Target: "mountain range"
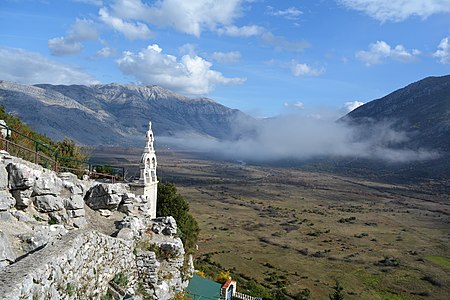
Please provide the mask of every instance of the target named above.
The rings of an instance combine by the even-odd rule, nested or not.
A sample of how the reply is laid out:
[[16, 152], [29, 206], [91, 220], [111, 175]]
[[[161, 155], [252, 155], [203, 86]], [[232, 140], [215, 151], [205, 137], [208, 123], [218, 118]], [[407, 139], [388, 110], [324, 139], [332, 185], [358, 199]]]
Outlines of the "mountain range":
[[[245, 140], [270, 120], [255, 119], [238, 110], [226, 107], [208, 98], [191, 99], [158, 86], [144, 86], [120, 84], [93, 85], [89, 86], [77, 85], [51, 85], [47, 84], [25, 85], [0, 80], [0, 102], [8, 112], [16, 114], [32, 128], [54, 139], [61, 139], [67, 136], [82, 144], [97, 146], [142, 146], [149, 119], [153, 122], [153, 129], [159, 136], [192, 137], [216, 141]], [[428, 77], [361, 106], [349, 113], [338, 121], [359, 129], [361, 141], [370, 136], [379, 136], [380, 124], [386, 124], [391, 129], [404, 135], [401, 139], [388, 137], [386, 141], [394, 140], [393, 145], [383, 145], [390, 149], [408, 149], [414, 151], [430, 151], [439, 154], [432, 159], [426, 159], [407, 162], [401, 165], [359, 157], [332, 157], [305, 163], [329, 170], [336, 170], [348, 173], [362, 173], [382, 170], [389, 173], [403, 173], [418, 177], [441, 177], [448, 178], [450, 173], [450, 75], [438, 77]]]
[[51, 85], [47, 84], [25, 85], [4, 81], [0, 81], [0, 102], [8, 112], [16, 114], [36, 131], [44, 133], [54, 139], [62, 139], [68, 136], [80, 144], [91, 145], [128, 146], [141, 145], [150, 120], [153, 122], [154, 130], [161, 136], [171, 136], [176, 134], [197, 135], [214, 139], [226, 139], [230, 137], [233, 122], [238, 119], [247, 120], [252, 118], [238, 110], [226, 107], [208, 98], [199, 98], [193, 99], [185, 97], [158, 86], [145, 86], [118, 84], [94, 85], [89, 86], [77, 85]]

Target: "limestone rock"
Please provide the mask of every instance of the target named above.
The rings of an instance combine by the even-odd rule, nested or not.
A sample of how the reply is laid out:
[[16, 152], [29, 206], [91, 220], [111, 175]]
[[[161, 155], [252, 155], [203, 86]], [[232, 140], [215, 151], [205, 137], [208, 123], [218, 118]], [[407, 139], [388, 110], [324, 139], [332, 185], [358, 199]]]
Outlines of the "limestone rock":
[[28, 207], [31, 203], [32, 202], [31, 199], [32, 190], [31, 189], [28, 189], [24, 190], [13, 190], [11, 191], [12, 195], [16, 200], [16, 208], [20, 209], [24, 209]]
[[169, 236], [175, 236], [177, 232], [177, 225], [175, 219], [171, 216], [167, 216], [169, 217], [160, 217], [153, 220], [153, 222], [152, 231], [158, 234], [161, 234]]
[[87, 225], [87, 222], [85, 218], [83, 217], [77, 217], [72, 220], [73, 226], [77, 228], [82, 228]]
[[19, 235], [19, 237], [25, 244], [23, 247], [26, 252], [32, 251], [39, 247], [43, 246], [50, 241], [67, 234], [68, 230], [62, 225], [45, 225], [41, 226], [36, 226], [33, 232], [26, 234]]
[[129, 228], [122, 228], [119, 232], [118, 231], [117, 238], [120, 238], [126, 240], [133, 240], [134, 236], [135, 237], [133, 232], [134, 231]]
[[0, 164], [0, 191], [5, 190], [7, 189], [8, 185], [8, 173], [4, 165], [2, 164]]
[[8, 176], [10, 189], [12, 190], [16, 189], [20, 189], [24, 190], [25, 189], [30, 188], [34, 185], [35, 181], [36, 175], [34, 170], [28, 166], [22, 163], [11, 163], [7, 165]]
[[65, 188], [69, 190], [71, 194], [82, 195], [83, 195], [86, 190], [86, 188], [82, 182], [83, 181], [78, 180], [77, 176], [74, 174], [68, 172], [64, 172], [59, 174], [59, 178], [62, 180], [62, 184]]
[[78, 194], [73, 194], [75, 195], [69, 196], [71, 197], [67, 199], [67, 198], [63, 200], [64, 204], [64, 207], [67, 209], [73, 210], [82, 209], [84, 208], [84, 200], [82, 196]]
[[67, 210], [67, 214], [69, 217], [70, 218], [75, 218], [84, 217], [85, 215], [85, 210], [83, 209], [76, 209], [72, 210]]
[[15, 261], [16, 257], [15, 253], [12, 249], [11, 245], [7, 236], [4, 232], [0, 231], [0, 268], [2, 268], [6, 266]]
[[8, 211], [0, 211], [0, 221], [5, 222], [9, 222], [13, 220], [14, 220], [14, 216]]
[[33, 195], [46, 195], [50, 194], [55, 195], [59, 195], [61, 191], [62, 187], [62, 181], [61, 179], [57, 177], [55, 173], [47, 170], [44, 170], [36, 179], [33, 188]]
[[86, 204], [90, 207], [95, 210], [100, 209], [116, 209], [120, 203], [123, 195], [127, 193], [126, 188], [121, 184], [112, 184], [102, 183], [94, 186], [87, 192], [88, 195], [86, 200]]
[[140, 236], [147, 226], [145, 220], [134, 216], [125, 216], [118, 226], [119, 229], [126, 228], [128, 228], [133, 231], [134, 235], [136, 236]]
[[5, 191], [0, 191], [0, 211], [4, 211], [8, 210], [13, 207], [16, 203], [16, 200], [11, 195], [11, 194]]
[[17, 220], [21, 222], [34, 223], [37, 221], [31, 217], [26, 213], [22, 211], [12, 210], [14, 211], [11, 211], [12, 216], [14, 216]]
[[60, 210], [64, 208], [63, 202], [61, 198], [57, 196], [51, 195], [41, 195], [43, 196], [38, 196], [34, 197], [34, 204], [37, 210], [41, 212], [49, 212], [56, 211]]

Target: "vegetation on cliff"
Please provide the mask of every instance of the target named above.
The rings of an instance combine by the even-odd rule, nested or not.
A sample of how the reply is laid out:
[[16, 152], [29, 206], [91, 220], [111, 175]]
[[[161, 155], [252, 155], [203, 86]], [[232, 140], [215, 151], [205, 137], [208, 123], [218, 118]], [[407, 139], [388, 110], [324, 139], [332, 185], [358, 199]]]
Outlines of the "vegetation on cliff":
[[170, 183], [159, 183], [158, 186], [157, 197], [158, 201], [157, 206], [157, 217], [166, 216], [173, 216], [177, 223], [180, 237], [187, 252], [192, 251], [195, 247], [199, 232], [199, 227], [197, 222], [193, 216], [189, 212], [189, 204], [184, 196], [178, 193], [175, 185]]
[[[61, 141], [55, 141], [44, 135], [33, 130], [26, 124], [21, 121], [20, 118], [12, 114], [7, 113], [4, 107], [0, 104], [0, 120], [4, 120], [8, 126], [13, 130], [9, 135], [8, 140], [22, 147], [30, 149], [34, 151], [36, 150], [50, 158], [54, 159], [56, 155], [59, 157], [71, 158], [69, 159], [64, 159], [59, 161], [60, 166], [75, 168], [79, 168], [83, 164], [79, 161], [85, 161], [88, 154], [71, 139], [66, 137]], [[34, 161], [34, 153], [22, 149], [18, 147], [12, 147], [7, 151], [16, 156], [21, 157], [27, 160]], [[41, 162], [41, 164], [46, 164], [45, 162]]]

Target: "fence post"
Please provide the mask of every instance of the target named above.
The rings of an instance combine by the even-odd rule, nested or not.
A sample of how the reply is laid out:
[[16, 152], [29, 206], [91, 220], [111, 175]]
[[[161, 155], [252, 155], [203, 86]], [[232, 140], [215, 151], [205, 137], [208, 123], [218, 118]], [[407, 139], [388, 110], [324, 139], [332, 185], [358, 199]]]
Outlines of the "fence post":
[[38, 157], [39, 143], [35, 142], [35, 163], [38, 164]]
[[55, 172], [58, 172], [58, 154], [55, 150]]

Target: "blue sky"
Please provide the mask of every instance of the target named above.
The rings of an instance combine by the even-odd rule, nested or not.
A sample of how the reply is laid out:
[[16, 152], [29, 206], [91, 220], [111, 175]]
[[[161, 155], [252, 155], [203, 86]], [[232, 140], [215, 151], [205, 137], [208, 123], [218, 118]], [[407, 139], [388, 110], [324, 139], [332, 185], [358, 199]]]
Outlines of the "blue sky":
[[127, 0], [106, 1], [98, 0], [41, 0], [0, 0], [0, 79], [24, 83], [83, 84], [119, 82], [162, 86], [191, 97], [209, 97], [227, 106], [240, 109], [255, 116], [272, 116], [294, 111], [312, 113], [316, 110], [341, 110], [372, 100], [425, 77], [450, 74], [450, 0], [295, 0], [276, 1], [262, 0], [161, 0], [157, 1]]

